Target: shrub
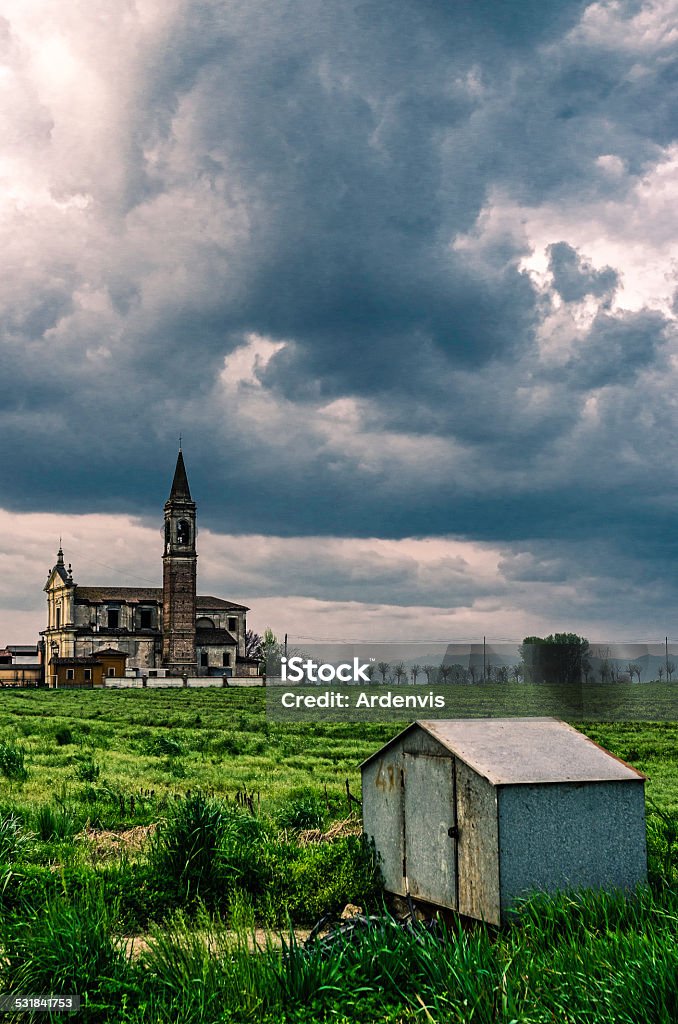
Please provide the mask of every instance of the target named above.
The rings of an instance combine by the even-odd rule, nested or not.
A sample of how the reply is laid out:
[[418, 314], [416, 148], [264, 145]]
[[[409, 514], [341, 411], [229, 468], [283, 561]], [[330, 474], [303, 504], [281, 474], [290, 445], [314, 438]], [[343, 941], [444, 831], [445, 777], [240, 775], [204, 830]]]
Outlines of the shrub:
[[56, 839], [61, 840], [72, 838], [78, 828], [78, 824], [73, 817], [64, 808], [55, 808], [49, 804], [43, 804], [37, 808], [33, 819], [36, 832], [40, 839], [46, 842]]
[[94, 782], [100, 777], [100, 766], [91, 755], [82, 758], [76, 767], [75, 774], [79, 780], [87, 782]]
[[150, 752], [155, 755], [159, 756], [176, 757], [181, 756], [184, 752], [180, 743], [170, 737], [160, 736], [150, 746]]
[[198, 792], [178, 802], [171, 816], [155, 834], [152, 840], [149, 860], [152, 872], [160, 886], [172, 888], [177, 895], [188, 901], [198, 898], [213, 898], [219, 890], [220, 855], [226, 826], [226, 813], [222, 805]]
[[55, 735], [55, 739], [58, 746], [70, 745], [74, 743], [72, 732], [67, 726], [58, 730]]
[[17, 781], [24, 782], [28, 777], [28, 771], [25, 766], [24, 761], [24, 752], [23, 748], [17, 745], [9, 743], [0, 743], [0, 771], [5, 777], [11, 781]]
[[312, 792], [307, 792], [299, 794], [292, 794], [278, 812], [277, 821], [280, 827], [298, 831], [306, 829], [322, 828], [326, 816], [325, 807], [320, 796]]

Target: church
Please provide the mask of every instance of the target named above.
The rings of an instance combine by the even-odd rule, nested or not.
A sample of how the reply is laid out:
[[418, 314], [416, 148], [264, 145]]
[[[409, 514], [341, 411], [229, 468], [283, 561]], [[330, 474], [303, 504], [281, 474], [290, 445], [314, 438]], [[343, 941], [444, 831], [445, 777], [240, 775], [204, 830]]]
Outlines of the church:
[[50, 685], [99, 685], [103, 676], [250, 676], [258, 674], [258, 661], [246, 656], [246, 606], [216, 597], [197, 595], [196, 505], [191, 496], [183, 455], [180, 447], [169, 497], [164, 507], [163, 588], [141, 587], [79, 586], [74, 580], [71, 565], [66, 566], [61, 546], [44, 588], [48, 607], [47, 628], [41, 632], [45, 681]]

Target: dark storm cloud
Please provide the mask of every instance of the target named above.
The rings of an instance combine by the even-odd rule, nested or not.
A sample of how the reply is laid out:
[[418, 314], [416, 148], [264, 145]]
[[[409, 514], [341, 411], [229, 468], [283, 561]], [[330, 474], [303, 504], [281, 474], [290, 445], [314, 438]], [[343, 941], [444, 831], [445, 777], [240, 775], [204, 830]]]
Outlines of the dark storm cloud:
[[[631, 180], [673, 135], [677, 87], [670, 62], [648, 63], [619, 46], [572, 35], [584, 8], [580, 3], [306, 3], [186, 4], [128, 42], [121, 28], [101, 73], [112, 99], [105, 133], [84, 140], [81, 158], [62, 139], [72, 108], [32, 104], [28, 72], [16, 60], [39, 160], [55, 162], [53, 190], [62, 205], [21, 209], [14, 223], [0, 359], [9, 390], [0, 413], [4, 503], [15, 509], [138, 510], [155, 515], [171, 474], [175, 436], [183, 429], [193, 489], [200, 498], [202, 522], [217, 528], [280, 533], [401, 536], [457, 533], [489, 540], [585, 536], [613, 528], [630, 539], [646, 494], [658, 429], [671, 441], [670, 329], [662, 313], [610, 309], [624, 267], [598, 265], [558, 233], [549, 239], [551, 286], [541, 291], [520, 264], [531, 248], [515, 226], [492, 233], [491, 212], [507, 198], [532, 210], [545, 203], [621, 201], [631, 193]], [[555, 292], [567, 306], [588, 299], [600, 305], [571, 354], [554, 365], [541, 356], [539, 332]], [[255, 368], [250, 383], [222, 394], [217, 379], [226, 357], [243, 346], [250, 332], [286, 344]], [[356, 401], [359, 423], [324, 426], [327, 402]], [[595, 160], [616, 153], [624, 172], [606, 178]], [[252, 393], [268, 400], [275, 414], [246, 412]], [[654, 421], [653, 405], [664, 410], [666, 428]], [[99, 30], [83, 17], [83, 39]]]
[[564, 242], [558, 242], [548, 247], [549, 268], [553, 276], [553, 286], [565, 302], [579, 301], [588, 295], [595, 296], [603, 296], [614, 291], [619, 283], [619, 276], [611, 266], [596, 271], [590, 263], [582, 258], [573, 247]]
[[633, 387], [634, 380], [641, 371], [657, 361], [659, 352], [666, 339], [667, 319], [658, 313], [647, 311], [616, 316], [600, 313], [596, 318], [578, 357], [565, 368], [574, 387], [590, 390], [612, 384], [619, 384]]

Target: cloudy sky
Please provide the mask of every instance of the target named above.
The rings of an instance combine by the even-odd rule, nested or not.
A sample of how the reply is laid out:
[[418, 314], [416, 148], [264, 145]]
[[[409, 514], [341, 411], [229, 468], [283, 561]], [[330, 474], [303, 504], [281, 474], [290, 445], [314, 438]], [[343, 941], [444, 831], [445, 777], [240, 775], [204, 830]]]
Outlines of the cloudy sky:
[[180, 431], [200, 525], [200, 589], [250, 604], [252, 625], [297, 635], [364, 639], [506, 637], [570, 628], [600, 639], [678, 636], [678, 0], [585, 3], [557, 0], [107, 0], [7, 0], [0, 23], [0, 642], [30, 642], [44, 623], [42, 588], [61, 537], [77, 583], [160, 584], [162, 519]]

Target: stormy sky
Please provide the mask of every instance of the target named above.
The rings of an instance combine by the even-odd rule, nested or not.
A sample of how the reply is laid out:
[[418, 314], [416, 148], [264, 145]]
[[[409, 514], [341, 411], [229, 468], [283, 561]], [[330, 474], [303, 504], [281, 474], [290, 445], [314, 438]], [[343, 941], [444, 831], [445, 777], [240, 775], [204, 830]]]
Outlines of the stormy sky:
[[160, 584], [161, 523], [180, 432], [200, 526], [200, 589], [252, 605], [253, 626], [332, 638], [507, 637], [564, 629], [619, 639], [677, 635], [678, 475], [678, 0], [600, 2], [455, 0], [7, 0], [0, 23], [0, 642], [30, 642], [44, 625], [42, 588], [61, 536], [78, 583]]

